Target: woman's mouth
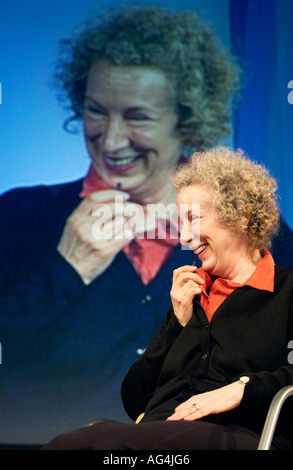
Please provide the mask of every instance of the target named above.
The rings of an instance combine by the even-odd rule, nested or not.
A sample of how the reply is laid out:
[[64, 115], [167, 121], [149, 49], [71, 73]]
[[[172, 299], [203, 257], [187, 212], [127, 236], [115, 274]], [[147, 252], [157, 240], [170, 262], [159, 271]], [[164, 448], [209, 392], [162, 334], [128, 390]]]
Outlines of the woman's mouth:
[[133, 156], [118, 157], [120, 158], [108, 156], [104, 157], [104, 160], [108, 168], [109, 168], [113, 171], [116, 171], [121, 172], [126, 171], [132, 168], [136, 165], [137, 160], [143, 156], [144, 155], [141, 154]]
[[200, 255], [208, 246], [208, 244], [204, 244], [200, 246], [195, 250], [194, 251], [194, 252], [196, 255]]

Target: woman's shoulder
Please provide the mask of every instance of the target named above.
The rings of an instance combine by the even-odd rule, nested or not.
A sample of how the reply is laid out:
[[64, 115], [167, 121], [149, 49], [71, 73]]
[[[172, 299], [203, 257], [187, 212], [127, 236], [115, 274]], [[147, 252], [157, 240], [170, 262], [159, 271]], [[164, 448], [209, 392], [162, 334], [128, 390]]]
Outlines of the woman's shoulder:
[[275, 284], [282, 284], [283, 286], [287, 285], [292, 288], [293, 288], [293, 267], [288, 267], [290, 268], [279, 266], [280, 265], [275, 265]]
[[0, 211], [2, 215], [6, 212], [11, 214], [12, 212], [19, 215], [22, 211], [35, 214], [40, 211], [49, 210], [60, 206], [67, 207], [72, 210], [80, 201], [79, 194], [82, 187], [82, 180], [77, 181], [52, 185], [39, 185], [24, 187], [13, 188], [3, 193], [0, 198]]
[[38, 185], [21, 187], [17, 187], [7, 190], [0, 195], [0, 201], [8, 201], [21, 198], [33, 198], [41, 196], [54, 196], [67, 192], [77, 194], [81, 191], [82, 187], [82, 180], [80, 179], [75, 181], [55, 184], [50, 185], [42, 184]]
[[281, 216], [280, 223], [280, 229], [278, 235], [273, 239], [271, 251], [276, 264], [284, 268], [291, 268], [293, 265], [293, 232], [291, 228], [284, 218]]

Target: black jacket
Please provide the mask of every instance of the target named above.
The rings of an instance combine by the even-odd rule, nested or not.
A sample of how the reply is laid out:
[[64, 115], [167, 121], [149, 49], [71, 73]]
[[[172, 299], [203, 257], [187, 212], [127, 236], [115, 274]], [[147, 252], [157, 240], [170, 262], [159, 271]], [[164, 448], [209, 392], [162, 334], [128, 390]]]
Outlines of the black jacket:
[[[132, 366], [122, 385], [122, 396], [125, 408], [132, 420], [145, 411], [144, 421], [164, 419], [172, 413], [176, 405], [193, 395], [215, 389], [231, 383], [243, 375], [249, 375], [250, 381], [246, 386], [243, 399], [239, 407], [229, 412], [204, 418], [208, 421], [223, 423], [233, 422], [257, 430], [262, 429], [269, 405], [276, 392], [284, 386], [293, 384], [293, 368], [289, 361], [288, 342], [293, 339], [293, 269], [275, 268], [275, 292], [261, 291], [247, 285], [237, 289], [222, 303], [208, 323], [206, 314], [199, 301], [194, 301], [194, 315], [184, 328], [180, 325], [171, 309], [143, 356]], [[293, 408], [289, 398], [291, 410], [291, 424], [285, 423], [282, 434], [292, 433], [293, 422], [292, 417]]]

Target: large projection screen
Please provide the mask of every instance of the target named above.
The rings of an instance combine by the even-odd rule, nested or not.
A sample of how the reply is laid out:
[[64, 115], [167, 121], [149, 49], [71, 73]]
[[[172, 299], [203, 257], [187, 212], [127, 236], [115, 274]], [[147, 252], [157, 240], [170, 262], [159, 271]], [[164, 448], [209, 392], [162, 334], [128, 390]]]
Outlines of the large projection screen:
[[[95, 419], [102, 418], [129, 421], [120, 399], [120, 385], [131, 364], [139, 357], [164, 318], [170, 305], [170, 292], [173, 268], [193, 260], [192, 254], [179, 249], [178, 257], [169, 259], [154, 281], [144, 284], [132, 268], [124, 265], [127, 261], [124, 253], [120, 253], [96, 281], [86, 284], [53, 248], [57, 246], [67, 216], [75, 207], [75, 202], [69, 203], [69, 193], [64, 194], [64, 218], [56, 214], [62, 211], [62, 193], [56, 203], [36, 187], [73, 184], [71, 191], [74, 201], [78, 199], [77, 186], [89, 170], [90, 162], [81, 125], [74, 134], [66, 131], [63, 126], [68, 114], [57, 98], [53, 78], [60, 40], [71, 36], [74, 29], [86, 19], [111, 7], [113, 11], [121, 9], [121, 1], [25, 0], [11, 0], [2, 4], [0, 19], [1, 42], [0, 134], [1, 142], [0, 187], [1, 199], [9, 193], [9, 210], [4, 207], [0, 230], [4, 239], [12, 241], [8, 250], [0, 248], [5, 270], [10, 263], [9, 274], [1, 274], [0, 325], [0, 444], [43, 444], [58, 434], [80, 427]], [[199, 0], [157, 1], [151, 4], [177, 10], [185, 8], [196, 12], [207, 21], [231, 54], [239, 55], [244, 71], [242, 89], [232, 121], [232, 133], [218, 142], [233, 147], [242, 147], [251, 158], [265, 164], [278, 180], [281, 210], [289, 236], [293, 221], [291, 205], [293, 198], [292, 128], [293, 120], [293, 73], [290, 37], [293, 6], [286, 1]], [[48, 252], [43, 229], [53, 249]], [[27, 188], [25, 193], [14, 192], [17, 188]], [[149, 2], [138, 1], [135, 5], [149, 5]], [[13, 230], [5, 223], [13, 219]], [[34, 219], [31, 233], [27, 230]], [[264, 20], [259, 23], [260, 11]], [[23, 261], [27, 259], [27, 271]]]

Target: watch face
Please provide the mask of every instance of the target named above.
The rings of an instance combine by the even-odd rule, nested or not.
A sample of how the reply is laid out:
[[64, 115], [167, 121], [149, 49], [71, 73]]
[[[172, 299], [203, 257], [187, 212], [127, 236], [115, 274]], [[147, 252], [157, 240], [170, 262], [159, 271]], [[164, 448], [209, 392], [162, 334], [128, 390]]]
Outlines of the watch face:
[[245, 384], [249, 382], [250, 378], [247, 376], [241, 376], [239, 380]]

